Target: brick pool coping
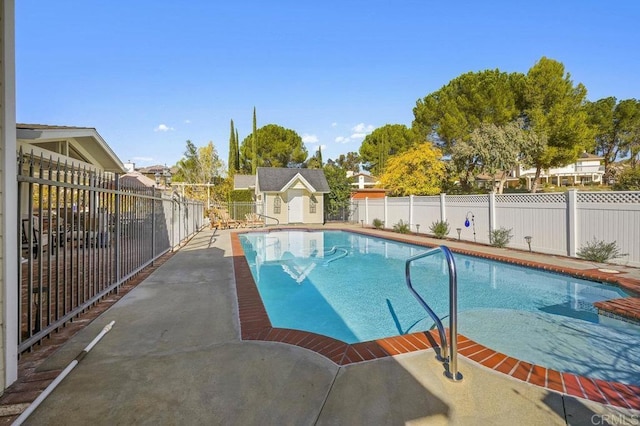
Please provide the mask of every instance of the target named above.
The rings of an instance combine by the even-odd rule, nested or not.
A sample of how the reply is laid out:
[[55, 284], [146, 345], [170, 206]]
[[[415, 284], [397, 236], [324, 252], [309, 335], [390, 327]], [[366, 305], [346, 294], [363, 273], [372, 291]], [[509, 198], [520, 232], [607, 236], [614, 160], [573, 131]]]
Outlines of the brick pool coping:
[[[361, 343], [349, 344], [326, 336], [304, 331], [272, 327], [244, 254], [238, 234], [248, 231], [230, 233], [242, 340], [254, 340], [285, 343], [311, 350], [342, 366], [426, 349], [439, 348], [439, 337], [437, 331], [419, 332]], [[513, 358], [486, 347], [462, 335], [458, 335], [458, 353], [463, 356], [486, 367], [525, 382], [557, 392], [613, 406], [640, 410], [640, 386], [611, 382], [560, 372]], [[450, 248], [454, 252], [572, 275], [577, 277], [617, 284], [638, 294], [640, 285], [636, 280], [610, 275], [597, 270], [580, 270], [521, 260], [487, 253]], [[389, 239], [429, 247], [433, 245], [395, 236], [384, 236]], [[366, 232], [349, 230], [359, 234], [374, 235]], [[294, 228], [301, 231], [305, 228]]]

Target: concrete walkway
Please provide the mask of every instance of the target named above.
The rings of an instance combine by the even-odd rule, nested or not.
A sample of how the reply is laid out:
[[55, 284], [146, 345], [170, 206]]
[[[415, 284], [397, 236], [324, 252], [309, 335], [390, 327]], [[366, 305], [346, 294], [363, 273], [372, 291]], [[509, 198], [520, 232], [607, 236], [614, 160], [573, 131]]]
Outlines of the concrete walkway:
[[604, 424], [605, 418], [628, 422], [639, 421], [640, 413], [606, 406], [544, 390], [490, 370], [464, 358], [459, 358], [459, 368], [465, 379], [460, 383], [447, 381], [433, 349], [341, 367], [314, 352], [281, 343], [241, 341], [229, 231], [204, 231], [116, 304], [84, 329], [39, 367], [41, 371], [63, 369], [111, 320], [115, 321], [114, 327], [29, 418], [25, 424], [44, 425], [310, 425], [316, 424], [375, 425], [419, 424], [438, 425], [499, 425]]

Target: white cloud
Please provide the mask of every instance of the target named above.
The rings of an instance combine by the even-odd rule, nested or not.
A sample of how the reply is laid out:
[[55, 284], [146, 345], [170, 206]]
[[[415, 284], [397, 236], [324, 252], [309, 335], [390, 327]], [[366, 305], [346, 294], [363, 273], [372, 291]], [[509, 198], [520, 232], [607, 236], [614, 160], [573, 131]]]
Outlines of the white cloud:
[[335, 142], [339, 143], [343, 143], [345, 144], [354, 141], [361, 141], [370, 133], [375, 129], [373, 125], [367, 125], [363, 123], [359, 123], [351, 129], [353, 133], [349, 137], [340, 136], [335, 138]]
[[191, 122], [191, 120], [187, 119], [185, 120], [184, 121], [185, 124], [190, 124]]
[[337, 127], [338, 123], [336, 122], [332, 122], [331, 125], [331, 127], [335, 127], [333, 128]]
[[170, 131], [175, 129], [171, 127], [170, 127], [165, 124], [160, 124], [153, 130], [156, 132], [165, 132]]
[[317, 136], [315, 135], [303, 134], [302, 137], [302, 141], [305, 143], [317, 143], [319, 140]]
[[375, 126], [371, 125], [365, 125], [364, 123], [360, 123], [358, 124], [352, 128], [352, 131], [356, 133], [357, 134], [365, 134], [365, 135], [373, 131]]

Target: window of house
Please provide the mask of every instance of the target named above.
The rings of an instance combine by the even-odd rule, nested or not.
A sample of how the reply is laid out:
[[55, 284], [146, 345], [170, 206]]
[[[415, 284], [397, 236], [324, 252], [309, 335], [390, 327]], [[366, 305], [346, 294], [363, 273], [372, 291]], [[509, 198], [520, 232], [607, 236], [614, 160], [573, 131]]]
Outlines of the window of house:
[[317, 200], [316, 199], [314, 196], [311, 196], [309, 203], [310, 211], [312, 214], [316, 213]]
[[274, 210], [274, 214], [280, 214], [281, 212], [281, 200], [282, 202], [280, 195], [276, 195], [274, 198], [274, 207], [273, 205]]

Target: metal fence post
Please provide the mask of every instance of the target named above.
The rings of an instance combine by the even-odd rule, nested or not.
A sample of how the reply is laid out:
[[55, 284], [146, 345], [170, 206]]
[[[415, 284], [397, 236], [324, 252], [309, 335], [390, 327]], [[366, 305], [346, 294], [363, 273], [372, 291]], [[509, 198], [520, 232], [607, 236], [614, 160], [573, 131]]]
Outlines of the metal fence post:
[[172, 252], [175, 245], [175, 201], [172, 195], [171, 202], [171, 235], [170, 244]]
[[151, 240], [151, 250], [152, 266], [155, 262], [156, 244], [156, 225], [157, 227], [156, 220], [156, 190], [154, 186], [153, 188], [152, 208], [151, 210], [152, 220], [151, 233], [152, 231]]
[[[114, 267], [115, 281], [119, 282], [121, 278], [121, 269], [122, 255], [121, 251], [122, 233], [121, 226], [122, 222], [121, 209], [121, 201], [122, 195], [120, 192], [120, 184], [119, 175], [116, 174], [115, 179], [115, 187], [116, 191], [115, 198], [114, 214], [115, 220], [114, 259], [115, 257]], [[119, 290], [116, 287], [116, 292]]]

